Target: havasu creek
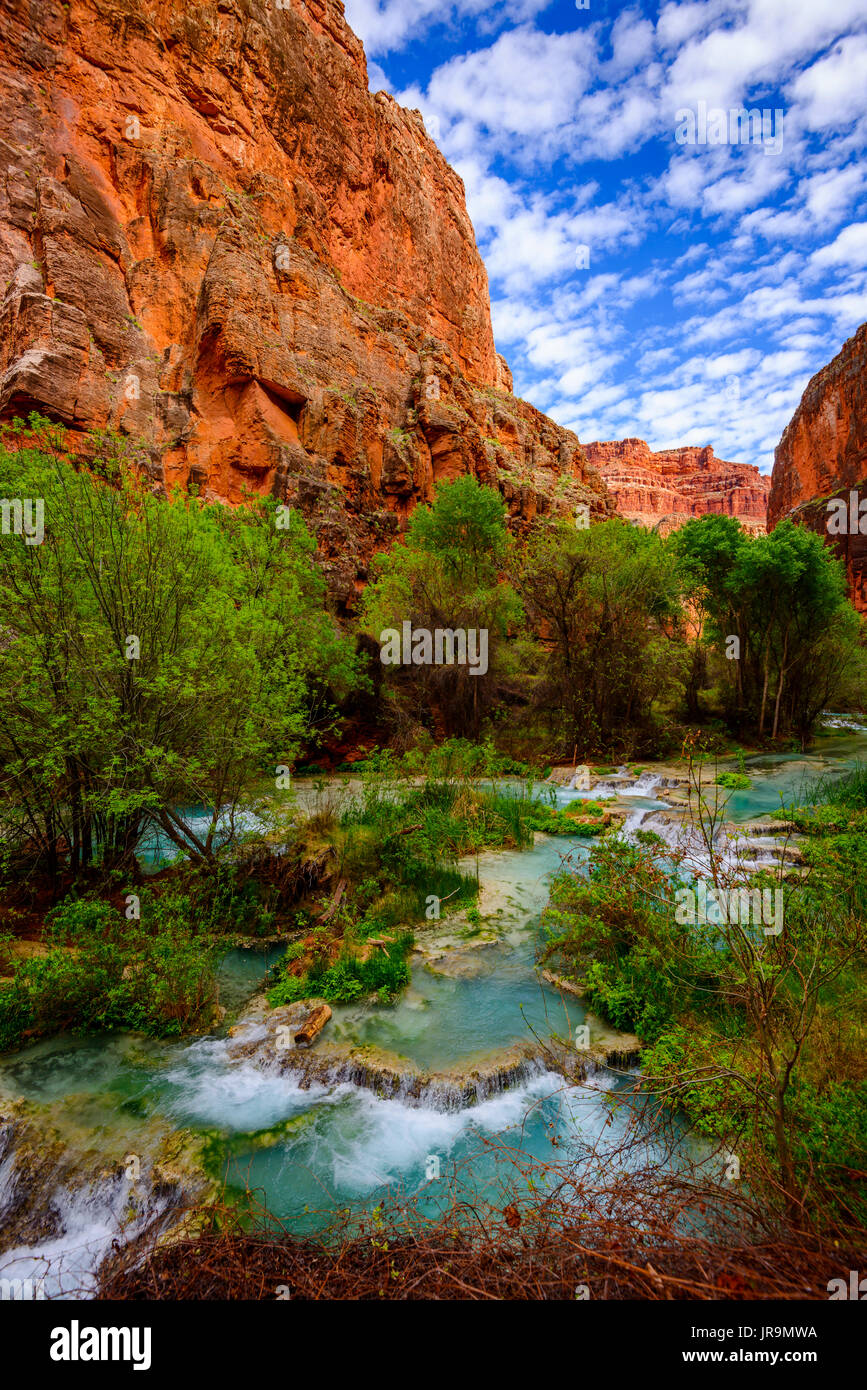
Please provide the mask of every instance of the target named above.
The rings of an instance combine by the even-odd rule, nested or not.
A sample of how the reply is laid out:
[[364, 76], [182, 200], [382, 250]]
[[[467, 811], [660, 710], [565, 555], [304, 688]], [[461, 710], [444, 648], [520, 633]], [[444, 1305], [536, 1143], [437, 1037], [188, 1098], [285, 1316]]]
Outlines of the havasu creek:
[[[415, 1198], [422, 1213], [443, 1205], [451, 1173], [488, 1197], [507, 1190], [523, 1160], [602, 1166], [628, 1138], [620, 1163], [677, 1169], [679, 1162], [703, 1165], [712, 1147], [685, 1125], [673, 1149], [642, 1137], [642, 1110], [630, 1092], [642, 1064], [639, 1040], [606, 1024], [550, 971], [536, 969], [540, 917], [548, 903], [550, 877], [564, 864], [585, 873], [590, 840], [537, 833], [532, 849], [483, 851], [459, 864], [479, 879], [476, 913], [459, 909], [416, 930], [409, 983], [387, 1007], [367, 1001], [335, 1006], [308, 1048], [294, 1044], [295, 1029], [312, 1013], [312, 1003], [269, 1008], [261, 989], [286, 948], [280, 943], [225, 951], [218, 967], [220, 1005], [227, 1011], [219, 1026], [195, 1040], [159, 1041], [132, 1033], [49, 1038], [0, 1057], [0, 1212], [3, 1222], [1, 1273], [31, 1281], [48, 1297], [89, 1295], [111, 1244], [172, 1227], [185, 1203], [224, 1191], [231, 1202], [254, 1189], [269, 1211], [301, 1232], [323, 1229], [337, 1210], [360, 1220], [398, 1193]], [[747, 852], [760, 865], [780, 864], [783, 838], [770, 821], [764, 835], [753, 824], [798, 799], [810, 777], [841, 777], [867, 754], [867, 727], [852, 716], [830, 716], [810, 752], [746, 757], [750, 790], [724, 791], [725, 823], [717, 832], [731, 856]], [[653, 829], [671, 846], [690, 833], [685, 767], [675, 763], [591, 776], [589, 789], [573, 789], [574, 770], [556, 767], [542, 788], [559, 809], [602, 798], [626, 836]], [[298, 780], [294, 794], [302, 807], [315, 804], [313, 784]], [[358, 796], [357, 781], [334, 781], [346, 797]], [[589, 1048], [575, 1045], [583, 1024], [589, 1025]]]

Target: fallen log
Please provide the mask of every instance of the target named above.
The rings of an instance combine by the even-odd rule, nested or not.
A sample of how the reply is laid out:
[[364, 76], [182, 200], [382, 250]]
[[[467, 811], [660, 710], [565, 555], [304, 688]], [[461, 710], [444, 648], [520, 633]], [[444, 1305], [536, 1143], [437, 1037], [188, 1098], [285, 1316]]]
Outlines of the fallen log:
[[317, 1007], [310, 1013], [302, 1026], [293, 1036], [297, 1046], [309, 1046], [332, 1016], [332, 1011], [329, 1005], [324, 1004]]
[[319, 924], [327, 923], [336, 913], [339, 907], [347, 886], [347, 880], [342, 877], [339, 881], [331, 902], [326, 910], [319, 916]]

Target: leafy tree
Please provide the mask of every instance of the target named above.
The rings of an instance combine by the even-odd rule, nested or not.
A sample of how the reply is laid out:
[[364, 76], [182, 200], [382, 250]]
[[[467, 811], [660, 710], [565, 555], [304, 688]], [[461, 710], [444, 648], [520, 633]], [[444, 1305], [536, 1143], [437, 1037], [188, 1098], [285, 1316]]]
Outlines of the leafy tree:
[[[842, 566], [816, 534], [786, 519], [767, 536], [750, 537], [733, 518], [707, 517], [689, 522], [669, 540], [700, 625], [695, 647], [706, 644], [717, 653], [727, 692], [728, 713], [737, 722], [752, 722], [760, 735], [769, 731], [772, 739], [789, 730], [806, 743], [817, 717], [846, 679], [858, 647], [860, 622], [847, 600]], [[732, 638], [738, 639], [734, 656], [727, 650]]]
[[685, 652], [679, 633], [680, 614], [678, 584], [673, 560], [658, 536], [615, 519], [581, 530], [562, 524], [540, 528], [513, 567], [515, 586], [549, 655], [536, 698], [553, 719], [563, 745], [585, 756], [597, 747], [631, 743], [637, 730], [650, 727], [652, 704], [679, 691]]
[[[197, 860], [212, 862], [220, 842], [235, 833], [237, 808], [253, 777], [271, 761], [290, 759], [321, 710], [326, 681], [350, 675], [350, 660], [324, 609], [324, 584], [311, 565], [313, 542], [296, 517], [289, 533], [276, 529], [273, 505], [260, 501], [234, 511], [184, 496], [161, 497], [119, 459], [106, 480], [38, 447], [0, 451], [0, 493], [42, 498], [45, 512], [44, 542], [33, 546], [13, 534], [0, 539], [0, 606], [4, 615], [0, 670], [0, 780], [7, 836], [56, 875], [66, 855], [74, 872], [99, 858], [107, 863], [128, 861], [146, 824], [158, 825], [173, 844]], [[192, 801], [206, 808], [205, 830], [193, 831], [179, 809]]]
[[432, 506], [415, 509], [404, 540], [387, 554], [374, 556], [372, 579], [363, 599], [363, 620], [377, 639], [385, 630], [400, 630], [407, 620], [415, 630], [481, 630], [487, 634], [487, 672], [473, 675], [470, 664], [425, 664], [391, 668], [398, 688], [419, 722], [429, 722], [432, 710], [440, 716], [447, 732], [478, 736], [485, 714], [492, 708], [505, 683], [514, 680], [521, 667], [520, 644], [510, 639], [521, 616], [521, 607], [513, 588], [501, 575], [511, 548], [502, 500], [494, 490], [480, 485], [470, 474], [438, 486]]

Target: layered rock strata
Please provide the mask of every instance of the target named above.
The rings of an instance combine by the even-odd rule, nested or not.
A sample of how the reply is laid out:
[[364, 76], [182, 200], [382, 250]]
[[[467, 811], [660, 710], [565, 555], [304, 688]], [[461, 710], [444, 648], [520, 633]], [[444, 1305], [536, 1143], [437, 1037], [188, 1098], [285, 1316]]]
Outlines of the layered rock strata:
[[614, 496], [619, 514], [638, 524], [667, 533], [694, 517], [710, 513], [719, 513], [736, 517], [749, 531], [760, 532], [765, 530], [767, 498], [770, 482], [755, 466], [718, 460], [711, 447], [691, 447], [653, 452], [643, 439], [631, 438], [620, 441], [596, 442], [583, 445], [589, 463], [599, 471], [609, 491]]

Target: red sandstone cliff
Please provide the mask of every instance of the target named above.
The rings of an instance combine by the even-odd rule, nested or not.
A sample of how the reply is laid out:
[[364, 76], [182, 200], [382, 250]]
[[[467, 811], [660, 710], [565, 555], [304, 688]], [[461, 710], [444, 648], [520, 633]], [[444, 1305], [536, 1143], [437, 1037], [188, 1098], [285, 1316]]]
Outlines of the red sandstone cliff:
[[721, 513], [736, 517], [750, 531], [765, 531], [768, 490], [771, 482], [755, 466], [729, 462], [716, 458], [712, 448], [687, 447], [654, 453], [643, 439], [631, 438], [622, 441], [596, 442], [583, 445], [588, 462], [598, 470], [616, 502], [619, 514], [631, 520], [666, 533], [693, 517], [711, 513]]
[[839, 354], [810, 381], [776, 451], [767, 518], [771, 529], [787, 514], [820, 533], [845, 562], [852, 601], [861, 612], [867, 612], [867, 535], [852, 526], [842, 534], [828, 534], [828, 499], [843, 498], [850, 509], [850, 493], [855, 490], [859, 502], [867, 500], [867, 324], [862, 325], [844, 345]]
[[0, 273], [5, 291], [0, 310], [0, 416], [38, 409], [79, 433], [104, 425], [133, 435], [156, 486], [195, 485], [207, 496], [234, 502], [247, 490], [273, 493], [303, 511], [315, 532], [333, 590], [348, 601], [364, 578], [368, 559], [437, 480], [469, 470], [504, 493], [517, 526], [546, 510], [570, 513], [583, 500], [598, 517], [613, 505], [573, 435], [512, 395], [509, 369], [494, 349], [486, 278], [458, 177], [426, 134], [420, 115], [368, 90], [363, 46], [347, 26], [340, 0], [286, 0], [283, 9], [260, 0], [221, 0], [218, 5], [179, 5], [156, 0], [5, 0], [0, 9]]

